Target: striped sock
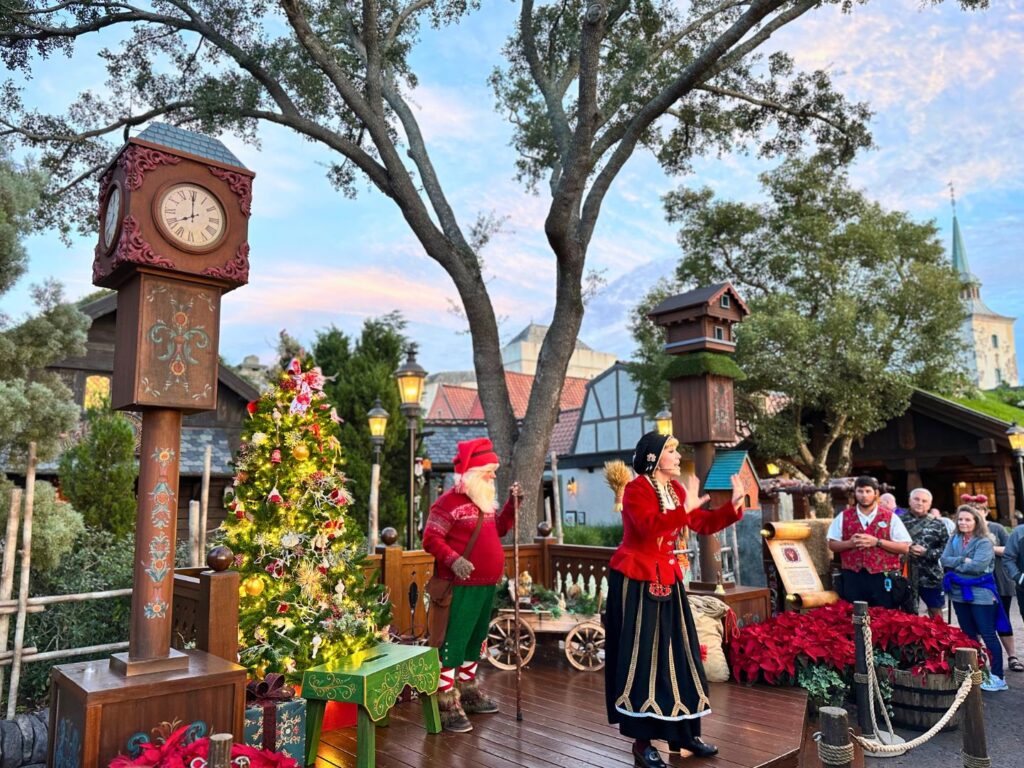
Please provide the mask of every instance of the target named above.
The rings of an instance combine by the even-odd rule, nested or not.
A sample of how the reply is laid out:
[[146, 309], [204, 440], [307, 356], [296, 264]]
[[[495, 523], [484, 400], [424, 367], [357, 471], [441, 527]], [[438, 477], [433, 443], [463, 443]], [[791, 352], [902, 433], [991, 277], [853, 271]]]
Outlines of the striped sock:
[[438, 690], [441, 692], [446, 692], [452, 689], [455, 683], [455, 669], [442, 667], [440, 671]]
[[458, 669], [458, 682], [463, 683], [470, 682], [474, 680], [477, 674], [478, 663], [476, 662], [461, 664]]

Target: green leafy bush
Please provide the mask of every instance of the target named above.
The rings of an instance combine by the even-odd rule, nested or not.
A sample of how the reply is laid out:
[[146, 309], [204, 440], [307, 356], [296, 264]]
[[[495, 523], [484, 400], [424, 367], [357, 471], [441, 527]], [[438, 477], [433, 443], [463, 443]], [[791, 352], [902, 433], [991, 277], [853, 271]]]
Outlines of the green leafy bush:
[[563, 539], [565, 544], [612, 547], [616, 547], [622, 542], [623, 527], [621, 523], [599, 525], [579, 525], [571, 527], [563, 527]]
[[[80, 537], [76, 546], [59, 560], [51, 570], [33, 570], [31, 577], [31, 592], [32, 596], [67, 594], [131, 587], [134, 542], [132, 536], [113, 537], [107, 532], [90, 528]], [[130, 596], [119, 598], [51, 605], [42, 612], [28, 615], [25, 636], [25, 647], [35, 646], [40, 652], [124, 641], [128, 639], [130, 606]], [[19, 710], [31, 710], [43, 705], [48, 691], [49, 672], [52, 665], [105, 657], [110, 653], [102, 653], [98, 655], [27, 663], [23, 668], [18, 700]]]
[[[40, 481], [35, 484], [33, 509], [32, 544], [31, 558], [33, 569], [46, 570], [54, 568], [64, 555], [71, 551], [76, 541], [85, 531], [82, 516], [69, 503], [58, 498], [55, 488], [48, 482]], [[5, 531], [11, 500], [11, 492], [15, 485], [0, 474], [0, 532]], [[20, 526], [17, 542], [20, 549], [23, 534]], [[0, 548], [4, 544], [0, 538]]]
[[60, 461], [59, 476], [63, 494], [82, 515], [86, 525], [108, 531], [118, 537], [134, 530], [136, 507], [134, 484], [139, 471], [135, 456], [135, 436], [130, 422], [122, 415], [105, 408], [89, 409], [86, 415], [86, 436], [77, 444], [63, 454]]

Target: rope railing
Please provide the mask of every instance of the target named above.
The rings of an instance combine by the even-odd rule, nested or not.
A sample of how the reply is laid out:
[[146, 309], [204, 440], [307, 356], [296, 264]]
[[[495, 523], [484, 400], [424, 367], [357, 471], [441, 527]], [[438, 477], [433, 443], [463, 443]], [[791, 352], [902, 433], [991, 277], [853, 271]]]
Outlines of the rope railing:
[[991, 758], [984, 755], [987, 751], [983, 727], [970, 729], [969, 722], [976, 721], [981, 724], [981, 704], [978, 691], [984, 676], [976, 666], [976, 650], [959, 649], [957, 653], [958, 661], [964, 661], [954, 668], [954, 681], [958, 687], [952, 703], [945, 713], [929, 730], [912, 740], [898, 743], [886, 743], [878, 739], [879, 731], [875, 710], [876, 701], [880, 705], [887, 732], [892, 740], [895, 736], [875, 668], [870, 618], [865, 607], [854, 613], [853, 621], [863, 638], [867, 673], [854, 673], [854, 683], [867, 686], [867, 707], [872, 731], [871, 736], [858, 735], [847, 724], [846, 711], [824, 707], [821, 712], [823, 730], [813, 734], [822, 766], [850, 766], [854, 758], [854, 741], [867, 753], [878, 755], [900, 755], [925, 744], [943, 730], [975, 690], [975, 707], [968, 707], [963, 730], [964, 747], [960, 753], [964, 768], [991, 768]]

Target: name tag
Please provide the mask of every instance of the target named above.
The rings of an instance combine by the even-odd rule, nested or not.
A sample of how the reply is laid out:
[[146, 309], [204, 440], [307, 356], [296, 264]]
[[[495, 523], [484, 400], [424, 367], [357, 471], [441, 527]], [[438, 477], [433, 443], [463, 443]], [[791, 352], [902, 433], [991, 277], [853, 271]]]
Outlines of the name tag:
[[884, 529], [888, 527], [888, 523], [884, 521], [879, 521], [878, 526], [879, 528]]

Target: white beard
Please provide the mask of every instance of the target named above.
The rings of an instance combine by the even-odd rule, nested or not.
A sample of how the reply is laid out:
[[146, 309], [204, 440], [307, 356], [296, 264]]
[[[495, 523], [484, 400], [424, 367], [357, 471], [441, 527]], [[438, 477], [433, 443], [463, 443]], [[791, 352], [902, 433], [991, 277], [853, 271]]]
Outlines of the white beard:
[[482, 477], [481, 473], [471, 470], [463, 475], [461, 482], [461, 489], [473, 502], [477, 507], [486, 512], [496, 510], [496, 488], [494, 480], [487, 480]]

